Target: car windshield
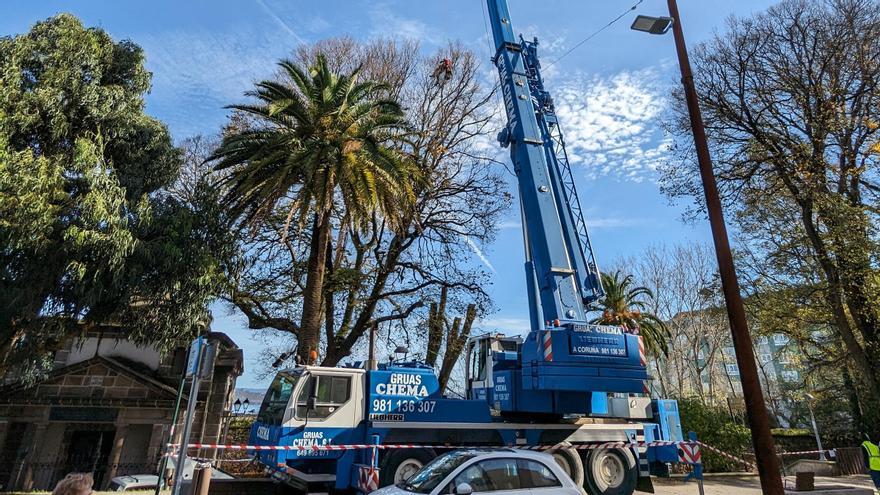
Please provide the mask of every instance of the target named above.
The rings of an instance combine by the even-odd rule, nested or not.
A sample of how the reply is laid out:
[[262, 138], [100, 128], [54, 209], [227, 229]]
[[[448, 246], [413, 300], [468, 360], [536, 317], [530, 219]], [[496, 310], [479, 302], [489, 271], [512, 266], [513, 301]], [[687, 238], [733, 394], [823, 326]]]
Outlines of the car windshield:
[[408, 480], [398, 485], [401, 488], [408, 491], [425, 494], [430, 492], [437, 486], [453, 471], [464, 463], [479, 454], [477, 452], [467, 451], [454, 451], [438, 457], [423, 467]]

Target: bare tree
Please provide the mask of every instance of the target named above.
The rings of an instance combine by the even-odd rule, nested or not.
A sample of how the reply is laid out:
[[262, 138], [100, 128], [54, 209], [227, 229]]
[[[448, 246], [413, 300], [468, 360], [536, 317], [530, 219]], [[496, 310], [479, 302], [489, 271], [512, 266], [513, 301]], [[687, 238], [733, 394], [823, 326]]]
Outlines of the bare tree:
[[464, 319], [456, 316], [451, 323], [446, 313], [447, 294], [448, 288], [442, 287], [439, 303], [431, 303], [428, 318], [428, 332], [426, 362], [429, 366], [435, 367], [442, 347], [445, 347], [438, 374], [441, 393], [445, 391], [454, 368], [460, 357], [471, 334], [471, 330], [477, 315], [477, 309], [475, 304], [468, 304]]
[[668, 355], [655, 359], [653, 365], [657, 372], [664, 394], [677, 397], [696, 395], [705, 402], [713, 402], [718, 395], [717, 386], [725, 386], [726, 375], [723, 371], [723, 348], [727, 343], [729, 331], [720, 308], [720, 291], [711, 249], [708, 245], [692, 243], [675, 246], [653, 245], [632, 262], [639, 283], [652, 289], [655, 295], [655, 314], [664, 319], [671, 336]]

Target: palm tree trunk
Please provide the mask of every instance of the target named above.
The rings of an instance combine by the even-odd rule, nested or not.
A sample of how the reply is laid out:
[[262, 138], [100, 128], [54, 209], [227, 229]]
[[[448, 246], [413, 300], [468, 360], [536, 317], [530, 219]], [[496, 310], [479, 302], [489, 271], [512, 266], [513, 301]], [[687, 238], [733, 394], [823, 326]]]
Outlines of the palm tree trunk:
[[313, 364], [310, 356], [312, 351], [318, 352], [319, 338], [323, 317], [322, 311], [323, 289], [326, 270], [327, 247], [332, 229], [330, 211], [316, 214], [313, 225], [306, 279], [306, 285], [303, 297], [303, 306], [302, 317], [298, 339], [299, 343], [297, 355], [303, 363]]

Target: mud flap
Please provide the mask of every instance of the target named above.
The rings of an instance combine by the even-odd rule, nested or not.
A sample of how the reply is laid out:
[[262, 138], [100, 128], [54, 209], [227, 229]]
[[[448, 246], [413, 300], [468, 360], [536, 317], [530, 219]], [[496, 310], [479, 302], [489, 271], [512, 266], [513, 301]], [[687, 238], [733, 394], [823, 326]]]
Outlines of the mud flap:
[[[652, 480], [650, 474], [650, 465], [647, 456], [647, 447], [641, 447], [636, 449], [639, 469], [639, 475], [636, 487], [636, 491], [648, 493], [655, 493]], [[639, 440], [644, 441], [643, 437]]]
[[652, 480], [650, 476], [639, 476], [638, 481], [636, 487], [636, 491], [640, 492], [651, 493], [655, 493]]

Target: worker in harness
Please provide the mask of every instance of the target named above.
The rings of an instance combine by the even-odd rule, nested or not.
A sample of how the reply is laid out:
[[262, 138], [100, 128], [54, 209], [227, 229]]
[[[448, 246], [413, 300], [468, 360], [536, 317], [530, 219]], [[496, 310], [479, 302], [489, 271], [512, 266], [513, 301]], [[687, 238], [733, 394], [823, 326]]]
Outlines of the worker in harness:
[[875, 487], [874, 494], [880, 494], [880, 447], [876, 444], [872, 443], [869, 436], [867, 434], [863, 434], [865, 441], [862, 442], [861, 446], [865, 465], [869, 472]]
[[453, 67], [451, 59], [447, 58], [442, 58], [444, 59], [440, 60], [433, 73], [432, 72], [432, 77], [439, 82], [440, 80], [447, 81], [451, 79]]

